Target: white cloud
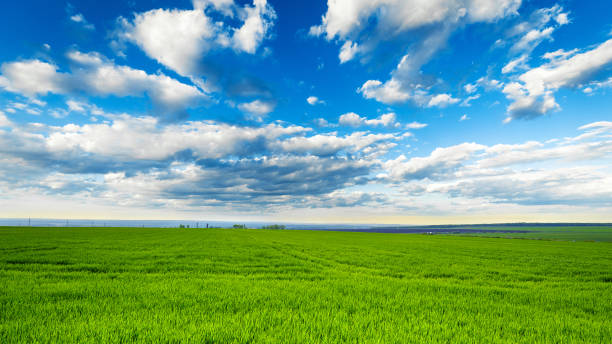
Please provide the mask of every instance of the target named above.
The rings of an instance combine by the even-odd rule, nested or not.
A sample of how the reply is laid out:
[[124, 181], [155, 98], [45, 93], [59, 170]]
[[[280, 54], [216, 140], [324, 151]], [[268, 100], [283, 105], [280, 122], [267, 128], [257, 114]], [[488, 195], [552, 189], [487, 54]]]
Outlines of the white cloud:
[[323, 118], [318, 118], [315, 120], [315, 124], [320, 127], [329, 127], [333, 125], [327, 121]]
[[376, 30], [394, 35], [422, 26], [465, 17], [468, 22], [492, 21], [506, 16], [515, 13], [521, 3], [521, 0], [505, 0], [501, 1], [483, 0], [434, 0], [426, 2], [415, 0], [338, 0], [328, 2], [328, 8], [326, 13], [322, 18], [322, 23], [310, 29], [311, 34], [316, 35], [324, 34], [329, 41], [335, 38], [343, 39], [355, 35], [366, 28], [369, 18], [375, 17]]
[[[369, 56], [381, 42], [398, 40], [397, 49], [404, 53], [399, 63], [388, 81], [368, 80], [358, 89], [363, 96], [386, 104], [413, 101], [418, 105], [427, 105], [430, 97], [422, 97], [422, 93], [430, 93], [431, 82], [421, 74], [421, 67], [428, 62], [445, 43], [455, 29], [465, 23], [490, 22], [514, 14], [521, 4], [521, 0], [506, 0], [502, 1], [484, 0], [435, 0], [431, 1], [409, 0], [340, 0], [328, 2], [328, 8], [320, 25], [311, 27], [310, 34], [317, 36], [324, 35], [327, 40], [333, 40], [342, 43], [339, 56], [342, 63], [363, 55], [362, 63], [367, 61]], [[413, 33], [413, 31], [427, 26], [426, 33]], [[414, 42], [406, 49], [406, 42], [410, 36]]]
[[381, 81], [375, 80], [367, 80], [358, 90], [366, 99], [375, 99], [380, 102], [388, 104], [405, 102], [405, 101], [418, 97], [401, 89], [401, 84], [396, 80], [392, 79], [383, 84]]
[[448, 94], [440, 94], [433, 96], [429, 101], [427, 107], [433, 107], [435, 106], [440, 107], [444, 107], [451, 104], [454, 104], [460, 101], [459, 99], [455, 98]]
[[498, 202], [513, 204], [522, 204], [531, 206], [542, 205], [571, 205], [575, 207], [583, 205], [598, 206], [610, 206], [610, 200], [612, 196], [612, 176], [604, 170], [598, 170], [591, 167], [576, 167], [548, 170], [528, 170], [510, 171], [502, 175], [494, 176], [481, 176], [477, 178], [467, 178], [447, 183], [433, 184], [428, 187], [428, 192], [448, 194], [454, 197], [477, 198], [489, 199]]
[[[265, 0], [253, 0], [253, 6], [246, 4], [242, 7], [238, 7], [230, 0], [201, 1], [195, 0], [193, 10], [163, 9], [157, 9], [141, 13], [136, 13], [132, 22], [122, 17], [119, 38], [134, 43], [150, 57], [170, 69], [182, 75], [197, 78], [201, 73], [200, 68], [201, 60], [206, 53], [211, 50], [231, 47], [238, 52], [244, 52], [254, 54], [273, 25], [276, 17], [274, 10]], [[226, 22], [207, 16], [207, 11], [218, 11], [221, 15], [231, 18]], [[228, 23], [233, 22], [234, 12], [237, 13], [241, 26], [236, 28], [232, 27]]]
[[554, 31], [554, 27], [549, 27], [542, 30], [535, 29], [528, 32], [517, 42], [512, 46], [511, 51], [531, 51], [544, 40], [552, 40], [552, 34]]
[[488, 201], [509, 204], [535, 205], [542, 204], [550, 205], [587, 206], [612, 206], [612, 173], [609, 162], [612, 157], [612, 122], [602, 121], [581, 126], [577, 129], [584, 132], [577, 136], [563, 139], [550, 140], [546, 142], [529, 141], [521, 144], [499, 144], [491, 146], [467, 143], [436, 149], [428, 156], [408, 158], [403, 156], [383, 162], [384, 173], [379, 174], [379, 180], [395, 183], [400, 189], [412, 195], [422, 195], [426, 199], [435, 195], [449, 196], [458, 202], [468, 202], [472, 200], [482, 204]]
[[[371, 170], [377, 165], [377, 158], [395, 145], [393, 141], [400, 139], [394, 134], [375, 134], [356, 132], [342, 137], [334, 133], [309, 136], [310, 128], [272, 124], [259, 127], [243, 127], [211, 121], [198, 121], [162, 125], [157, 118], [120, 115], [104, 123], [70, 124], [58, 127], [24, 127], [9, 131], [0, 130], [0, 161], [13, 163], [0, 165], [0, 182], [3, 189], [11, 182], [10, 190], [26, 189], [52, 194], [81, 193], [97, 200], [107, 200], [115, 204], [152, 207], [190, 199], [183, 206], [223, 205], [230, 207], [267, 207], [278, 203], [286, 207], [307, 207], [311, 200], [304, 198], [324, 195], [343, 188], [366, 183]], [[20, 169], [19, 179], [6, 169]], [[38, 132], [48, 130], [44, 135]]]
[[520, 67], [525, 67], [525, 63], [528, 59], [528, 55], [523, 55], [511, 61], [502, 68], [502, 73], [505, 74], [512, 72], [517, 68]]
[[568, 17], [568, 13], [560, 13], [555, 17], [555, 21], [560, 25], [565, 25], [570, 23], [570, 21]]
[[69, 111], [81, 112], [85, 112], [87, 107], [87, 104], [73, 100], [69, 100], [65, 102], [68, 107]]
[[399, 127], [399, 123], [397, 123], [396, 118], [396, 114], [394, 113], [387, 113], [382, 115], [376, 119], [366, 120], [363, 122], [367, 125], [376, 126], [380, 125], [383, 126], [390, 126]]
[[464, 90], [469, 94], [474, 93], [477, 89], [478, 84], [467, 84], [465, 85], [464, 86]]
[[610, 77], [606, 80], [600, 81], [594, 81], [590, 82], [586, 85], [589, 85], [583, 89], [583, 92], [589, 94], [593, 92], [602, 88], [607, 88], [612, 87], [612, 77]]
[[48, 93], [65, 93], [67, 87], [66, 83], [67, 75], [57, 72], [58, 66], [38, 60], [25, 60], [16, 62], [3, 63], [0, 69], [3, 73], [0, 77], [0, 86], [11, 92], [20, 93], [32, 98], [37, 95], [45, 95]]
[[83, 15], [84, 14], [78, 13], [70, 16], [70, 20], [76, 23], [78, 23], [82, 25], [82, 27], [88, 30], [95, 30], [95, 26], [87, 21]]
[[95, 94], [125, 96], [137, 96], [147, 93], [152, 100], [164, 106], [172, 108], [187, 107], [200, 100], [206, 99], [205, 95], [194, 86], [184, 84], [161, 73], [152, 75], [140, 70], [125, 66], [118, 66], [104, 59], [96, 54], [85, 54], [74, 50], [67, 55], [70, 59], [81, 64], [84, 68], [76, 73], [79, 81], [84, 83], [83, 87]]
[[353, 59], [353, 58], [358, 51], [359, 49], [358, 44], [350, 41], [346, 41], [342, 46], [339, 55], [340, 63], [344, 63]]
[[318, 104], [322, 104], [326, 103], [324, 101], [319, 99], [318, 97], [314, 96], [309, 96], [306, 100], [308, 104], [313, 105], [313, 106]]
[[530, 15], [528, 20], [521, 22], [508, 31], [509, 40], [515, 40], [509, 51], [512, 55], [521, 55], [509, 62], [502, 70], [503, 74], [511, 73], [518, 68], [524, 69], [528, 69], [527, 62], [530, 57], [531, 52], [544, 41], [553, 41], [553, 33], [560, 27], [569, 23], [568, 12], [563, 12], [563, 6], [555, 5], [550, 8], [542, 8], [535, 11]]
[[365, 119], [357, 114], [353, 112], [352, 112], [341, 115], [339, 119], [339, 124], [342, 125], [354, 126], [355, 127], [362, 125]]
[[259, 116], [265, 116], [274, 110], [276, 104], [259, 100], [255, 100], [248, 103], [242, 103], [237, 106], [242, 111], [251, 114]]
[[216, 36], [218, 29], [212, 21], [202, 10], [173, 10], [157, 9], [135, 15], [133, 23], [123, 19], [123, 37], [139, 46], [147, 55], [160, 63], [182, 75], [190, 75], [196, 71], [198, 61], [204, 51], [210, 49], [211, 44], [210, 40]]
[[466, 115], [468, 114], [464, 114], [464, 116], [463, 114], [459, 120], [460, 121], [465, 121], [470, 119], [471, 118]]
[[193, 86], [182, 83], [163, 74], [148, 74], [144, 71], [125, 66], [119, 66], [96, 53], [84, 53], [77, 51], [72, 51], [66, 56], [77, 65], [72, 73], [62, 73], [57, 71], [57, 66], [38, 60], [32, 60], [4, 63], [1, 68], [0, 86], [11, 92], [23, 94], [29, 97], [51, 93], [69, 95], [74, 93], [85, 92], [96, 95], [114, 95], [119, 97], [148, 95], [152, 101], [168, 110], [188, 107], [196, 105], [200, 101], [207, 99], [206, 95]]
[[352, 112], [341, 115], [339, 118], [339, 125], [346, 125], [356, 127], [364, 125], [371, 126], [399, 127], [399, 124], [396, 120], [396, 113], [390, 113], [384, 114], [379, 117], [375, 119], [369, 119], [362, 117], [355, 113]]
[[245, 6], [243, 10], [246, 14], [242, 27], [235, 31], [233, 37], [233, 44], [235, 49], [249, 53], [254, 54], [259, 46], [274, 23], [276, 16], [274, 9], [268, 4], [266, 0], [253, 0], [254, 7]]
[[527, 71], [518, 77], [518, 81], [507, 84], [502, 91], [514, 102], [508, 108], [509, 120], [519, 118], [533, 118], [547, 113], [561, 107], [555, 102], [554, 92], [561, 88], [570, 87], [578, 87], [591, 81], [596, 74], [604, 68], [612, 63], [612, 40], [609, 40], [590, 50], [565, 57], [557, 53], [558, 57], [545, 64]]
[[378, 80], [368, 80], [356, 91], [368, 99], [374, 99], [380, 102], [387, 104], [403, 103], [409, 100], [413, 101], [417, 106], [432, 107], [444, 107], [458, 103], [460, 99], [455, 98], [448, 94], [431, 94], [417, 86], [413, 89], [409, 90], [403, 90], [401, 83], [394, 78], [392, 78], [384, 83]]
[[278, 148], [284, 152], [301, 154], [308, 153], [325, 156], [338, 153], [340, 151], [345, 150], [354, 153], [364, 151], [369, 147], [376, 147], [378, 151], [375, 153], [382, 154], [387, 152], [381, 150], [379, 144], [397, 139], [396, 136], [391, 134], [368, 134], [361, 132], [355, 132], [350, 135], [342, 137], [328, 134], [318, 134], [313, 136], [307, 137], [302, 136], [298, 137], [291, 137], [284, 140], [279, 140], [271, 144], [271, 147]]
[[12, 126], [12, 123], [1, 110], [0, 113], [0, 127], [8, 127]]
[[411, 122], [411, 123], [406, 124], [406, 128], [411, 129], [420, 129], [424, 128], [428, 126], [428, 124], [424, 123], [415, 122]]
[[469, 103], [473, 100], [479, 99], [480, 98], [480, 94], [475, 94], [477, 95], [469, 96], [462, 101], [460, 106], [464, 107], [468, 107], [472, 105]]
[[257, 148], [265, 151], [269, 147], [280, 144], [281, 137], [307, 133], [311, 129], [297, 126], [283, 126], [272, 124], [256, 128], [242, 127], [208, 121], [187, 122], [182, 124], [161, 125], [158, 119], [151, 117], [132, 117], [124, 115], [115, 117], [111, 123], [87, 124], [81, 125], [71, 124], [52, 128], [52, 132], [46, 138], [40, 137], [42, 147], [50, 154], [54, 155], [81, 152], [109, 157], [115, 160], [127, 162], [138, 160], [165, 160], [182, 151], [191, 150], [197, 158], [214, 159], [228, 156], [249, 154], [250, 144], [263, 141], [267, 144]]
[[542, 57], [553, 62], [556, 61], [563, 60], [567, 59], [572, 56], [579, 52], [579, 50], [575, 49], [568, 51], [562, 50], [564, 49], [560, 49], [555, 51], [545, 53]]
[[441, 178], [445, 178], [447, 174], [456, 171], [465, 162], [472, 158], [474, 153], [484, 150], [486, 146], [481, 145], [474, 143], [463, 143], [455, 146], [441, 148], [437, 148], [427, 157], [417, 157], [409, 159], [402, 155], [395, 159], [384, 162], [384, 167], [388, 173], [387, 177], [393, 181], [397, 181], [413, 179], [422, 179], [427, 178], [432, 179]]

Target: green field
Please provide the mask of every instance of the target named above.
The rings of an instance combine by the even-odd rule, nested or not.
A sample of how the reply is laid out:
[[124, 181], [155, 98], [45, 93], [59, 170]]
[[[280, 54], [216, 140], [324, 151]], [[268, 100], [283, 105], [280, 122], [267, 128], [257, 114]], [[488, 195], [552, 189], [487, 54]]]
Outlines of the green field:
[[278, 230], [106, 228], [24, 228], [0, 228], [0, 343], [70, 342], [77, 343], [94, 342], [285, 343], [612, 343], [612, 244], [605, 242], [584, 242], [504, 239], [483, 237]]

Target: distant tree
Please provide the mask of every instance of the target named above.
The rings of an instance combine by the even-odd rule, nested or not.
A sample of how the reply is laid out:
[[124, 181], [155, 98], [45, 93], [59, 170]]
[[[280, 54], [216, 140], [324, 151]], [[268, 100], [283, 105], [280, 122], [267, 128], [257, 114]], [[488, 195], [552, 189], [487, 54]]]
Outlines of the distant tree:
[[261, 228], [264, 229], [274, 229], [272, 230], [286, 229], [285, 225], [281, 225], [275, 224], [273, 225], [266, 225]]
[[246, 229], [246, 225], [238, 224], [234, 224], [233, 227], [235, 229]]

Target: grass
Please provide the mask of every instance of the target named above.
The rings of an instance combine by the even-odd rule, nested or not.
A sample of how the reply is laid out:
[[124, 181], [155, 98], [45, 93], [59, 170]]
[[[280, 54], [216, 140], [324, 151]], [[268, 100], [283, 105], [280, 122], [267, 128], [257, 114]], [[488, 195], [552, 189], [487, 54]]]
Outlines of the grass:
[[577, 242], [500, 239], [499, 238], [275, 230], [120, 228], [1, 228], [0, 233], [0, 343], [67, 342], [224, 343], [612, 343], [612, 245], [604, 242]]

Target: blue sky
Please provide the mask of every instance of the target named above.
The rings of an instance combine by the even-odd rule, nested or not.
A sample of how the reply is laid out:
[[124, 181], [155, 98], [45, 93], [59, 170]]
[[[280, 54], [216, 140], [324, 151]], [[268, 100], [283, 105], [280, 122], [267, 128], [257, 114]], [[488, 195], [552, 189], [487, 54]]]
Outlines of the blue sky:
[[3, 4], [0, 19], [0, 217], [245, 220], [307, 222], [404, 223], [412, 224], [527, 221], [612, 221], [612, 20], [612, 2], [489, 0], [341, 0], [324, 2], [204, 0], [166, 1], [157, 0], [101, 3], [93, 1], [49, 2], [15, 2]]

